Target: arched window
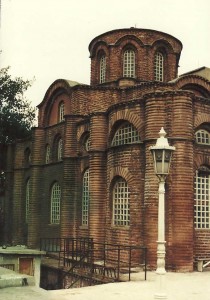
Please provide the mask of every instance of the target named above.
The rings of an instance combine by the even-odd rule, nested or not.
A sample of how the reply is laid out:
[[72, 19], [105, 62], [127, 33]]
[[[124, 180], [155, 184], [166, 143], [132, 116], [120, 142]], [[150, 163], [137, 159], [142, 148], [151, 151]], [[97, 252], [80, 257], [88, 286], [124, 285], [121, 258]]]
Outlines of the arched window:
[[197, 131], [195, 135], [196, 137], [196, 142], [199, 144], [210, 145], [210, 133], [207, 131], [203, 129], [201, 129]]
[[47, 165], [50, 161], [50, 145], [48, 144], [46, 145], [45, 154], [45, 162]]
[[122, 145], [127, 144], [139, 143], [140, 141], [140, 137], [138, 132], [134, 126], [130, 123], [126, 122], [127, 123], [123, 123], [117, 130], [112, 141], [111, 145], [114, 146]]
[[25, 217], [26, 223], [28, 222], [29, 212], [30, 196], [30, 179], [28, 179], [26, 183], [25, 198], [25, 207], [26, 205], [25, 210]]
[[90, 150], [90, 136], [87, 136], [84, 143], [85, 147], [85, 150], [88, 151]]
[[102, 57], [101, 55], [100, 62], [100, 83], [104, 83], [106, 79], [106, 58], [104, 54]]
[[87, 169], [84, 174], [83, 177], [82, 197], [82, 225], [88, 225], [89, 206], [90, 195], [89, 186], [89, 169]]
[[29, 166], [31, 162], [31, 152], [29, 148], [26, 148], [25, 152], [24, 153], [25, 166]]
[[57, 149], [57, 160], [60, 161], [62, 160], [63, 150], [63, 142], [61, 138], [58, 140]]
[[60, 185], [56, 182], [55, 182], [52, 187], [51, 192], [51, 224], [59, 224], [60, 222], [60, 206], [61, 194], [61, 190]]
[[196, 229], [209, 229], [210, 227], [210, 172], [199, 172], [197, 171], [196, 173], [194, 185], [194, 224]]
[[132, 49], [128, 49], [124, 52], [123, 61], [123, 76], [125, 77], [129, 77], [134, 78], [135, 76], [135, 53]]
[[123, 178], [119, 178], [116, 182], [113, 189], [113, 225], [118, 226], [129, 226], [130, 224], [130, 198], [129, 194], [130, 194], [127, 183]]
[[163, 82], [164, 76], [164, 58], [162, 53], [161, 52], [157, 52], [155, 55], [154, 68], [154, 77], [156, 81], [160, 81]]
[[65, 121], [64, 120], [64, 102], [60, 102], [59, 107], [59, 122]]

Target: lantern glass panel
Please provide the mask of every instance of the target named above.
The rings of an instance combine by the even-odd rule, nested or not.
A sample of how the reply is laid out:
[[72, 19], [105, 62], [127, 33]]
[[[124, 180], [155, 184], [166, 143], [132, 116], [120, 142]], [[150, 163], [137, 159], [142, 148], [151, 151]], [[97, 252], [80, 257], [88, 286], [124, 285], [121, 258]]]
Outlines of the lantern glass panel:
[[156, 167], [156, 173], [158, 174], [162, 174], [163, 172], [163, 165], [164, 161], [163, 150], [154, 150], [155, 161]]

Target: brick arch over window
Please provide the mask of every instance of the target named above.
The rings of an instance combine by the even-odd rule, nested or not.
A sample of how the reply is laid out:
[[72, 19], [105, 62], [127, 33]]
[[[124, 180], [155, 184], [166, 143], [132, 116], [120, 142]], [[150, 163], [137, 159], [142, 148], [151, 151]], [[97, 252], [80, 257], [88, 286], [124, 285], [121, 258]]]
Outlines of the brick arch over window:
[[84, 151], [89, 151], [90, 149], [90, 132], [88, 131], [84, 131], [79, 140], [79, 150], [83, 152]]
[[140, 133], [143, 129], [144, 124], [142, 119], [141, 121], [141, 119], [138, 114], [133, 114], [129, 109], [125, 109], [123, 110], [117, 111], [116, 113], [112, 115], [110, 120], [109, 123], [109, 136], [113, 127], [116, 122], [122, 120], [127, 121], [135, 126]]
[[120, 167], [116, 167], [110, 170], [109, 175], [109, 183], [110, 189], [113, 186], [114, 178], [120, 177], [125, 179], [128, 184], [130, 188], [130, 190], [132, 193], [135, 189], [135, 185], [134, 183], [135, 181], [132, 175], [128, 170], [129, 169], [124, 168], [119, 166]]
[[133, 47], [138, 48], [140, 46], [144, 47], [144, 45], [142, 41], [137, 37], [133, 35], [124, 35], [124, 36], [117, 40], [115, 43], [116, 47], [117, 45], [121, 45], [122, 49], [123, 48], [128, 44], [133, 45]]
[[[48, 126], [49, 124], [51, 112], [54, 104], [54, 102], [58, 95], [64, 94], [64, 95], [70, 99], [71, 93], [71, 89], [72, 85], [70, 81], [65, 80], [61, 79], [58, 79], [52, 83], [45, 94], [43, 101], [38, 105], [39, 113], [38, 122], [40, 127], [41, 126]], [[57, 117], [57, 113], [56, 116], [54, 117]], [[75, 82], [74, 85], [76, 84]]]
[[206, 113], [202, 113], [204, 114], [198, 116], [197, 118], [196, 116], [194, 123], [194, 127], [196, 128], [195, 130], [196, 132], [199, 128], [204, 127], [208, 127], [206, 126], [210, 127], [210, 115]]
[[197, 154], [195, 157], [194, 164], [194, 169], [195, 171], [201, 169], [202, 166], [205, 166], [209, 168], [210, 164], [210, 156], [201, 154]]
[[172, 52], [176, 51], [174, 50], [172, 45], [171, 44], [171, 43], [164, 39], [161, 39], [157, 40], [153, 43], [151, 47], [153, 47], [156, 52], [158, 49], [162, 49], [162, 51], [166, 54], [170, 53], [168, 52]]
[[122, 111], [118, 111], [116, 114], [112, 115], [111, 119], [109, 123], [109, 134], [108, 143], [110, 146], [114, 133], [121, 122], [128, 122], [130, 123], [136, 128], [140, 135], [141, 140], [142, 140], [142, 136], [144, 125], [142, 121], [139, 117], [139, 116], [132, 113], [128, 110], [126, 109]]
[[[140, 143], [141, 141], [139, 133], [135, 127], [130, 122], [124, 121], [118, 121], [114, 127], [113, 126], [113, 131], [111, 135], [110, 136], [111, 142], [111, 146], [116, 146], [128, 144]], [[112, 136], [113, 134], [113, 138]]]
[[205, 97], [209, 98], [210, 96], [210, 91], [209, 93], [210, 88], [210, 84], [209, 81], [199, 76], [195, 75], [183, 75], [176, 80], [175, 84], [178, 89], [185, 90], [190, 90], [199, 92], [203, 97]]
[[98, 43], [97, 41], [91, 49], [89, 47], [90, 53], [90, 57], [92, 58], [96, 56], [98, 54], [96, 53], [102, 50], [106, 53], [107, 56], [108, 54], [108, 44], [104, 41], [98, 41]]

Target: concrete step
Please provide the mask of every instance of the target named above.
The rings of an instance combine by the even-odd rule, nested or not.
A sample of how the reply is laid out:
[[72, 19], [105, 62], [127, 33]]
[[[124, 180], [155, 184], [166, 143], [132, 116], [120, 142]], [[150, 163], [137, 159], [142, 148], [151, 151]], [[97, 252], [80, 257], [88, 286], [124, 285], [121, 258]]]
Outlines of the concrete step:
[[35, 285], [35, 281], [33, 276], [31, 276], [24, 274], [20, 274], [8, 269], [0, 267], [0, 290], [1, 288], [12, 287], [29, 286], [33, 286]]

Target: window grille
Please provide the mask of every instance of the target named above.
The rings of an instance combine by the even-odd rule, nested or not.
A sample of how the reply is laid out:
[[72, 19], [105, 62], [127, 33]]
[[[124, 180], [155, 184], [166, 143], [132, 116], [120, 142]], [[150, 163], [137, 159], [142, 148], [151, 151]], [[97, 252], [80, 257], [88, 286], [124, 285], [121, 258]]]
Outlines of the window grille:
[[82, 225], [88, 225], [89, 206], [90, 195], [89, 188], [89, 169], [87, 169], [84, 174], [83, 178], [83, 182], [82, 199]]
[[65, 121], [64, 120], [64, 104], [62, 101], [59, 106], [59, 122]]
[[154, 72], [156, 82], [157, 81], [161, 81], [161, 82], [163, 81], [164, 71], [164, 58], [162, 54], [163, 53], [157, 52], [155, 55]]
[[124, 123], [116, 132], [112, 141], [112, 146], [115, 146], [127, 144], [139, 143], [140, 141], [140, 137], [138, 132], [134, 126], [130, 123]]
[[208, 131], [201, 129], [200, 131], [199, 129], [196, 133], [196, 141], [199, 145], [200, 144], [210, 145], [210, 135]]
[[120, 226], [129, 226], [130, 224], [130, 203], [129, 205], [130, 199], [129, 194], [130, 194], [127, 183], [124, 179], [120, 178], [115, 184], [113, 190], [113, 225]]
[[103, 55], [100, 59], [100, 83], [104, 83], [106, 79], [106, 57], [104, 56]]
[[129, 49], [124, 52], [123, 65], [123, 76], [125, 77], [129, 77], [134, 78], [135, 76], [135, 52], [133, 50]]
[[48, 144], [46, 147], [45, 161], [46, 164], [50, 162], [50, 147]]
[[60, 186], [56, 181], [53, 186], [51, 190], [51, 224], [59, 224], [60, 222], [60, 206], [61, 194], [61, 190]]
[[29, 212], [30, 196], [30, 180], [29, 178], [26, 184], [26, 206], [25, 215], [26, 223], [28, 222]]
[[63, 143], [62, 139], [59, 139], [58, 141], [57, 156], [58, 161], [61, 161], [62, 160], [63, 148]]
[[197, 171], [196, 174], [194, 186], [194, 192], [195, 190], [194, 197], [194, 220], [195, 228], [198, 229], [209, 229], [210, 227], [210, 179], [210, 175], [206, 174], [199, 174]]

